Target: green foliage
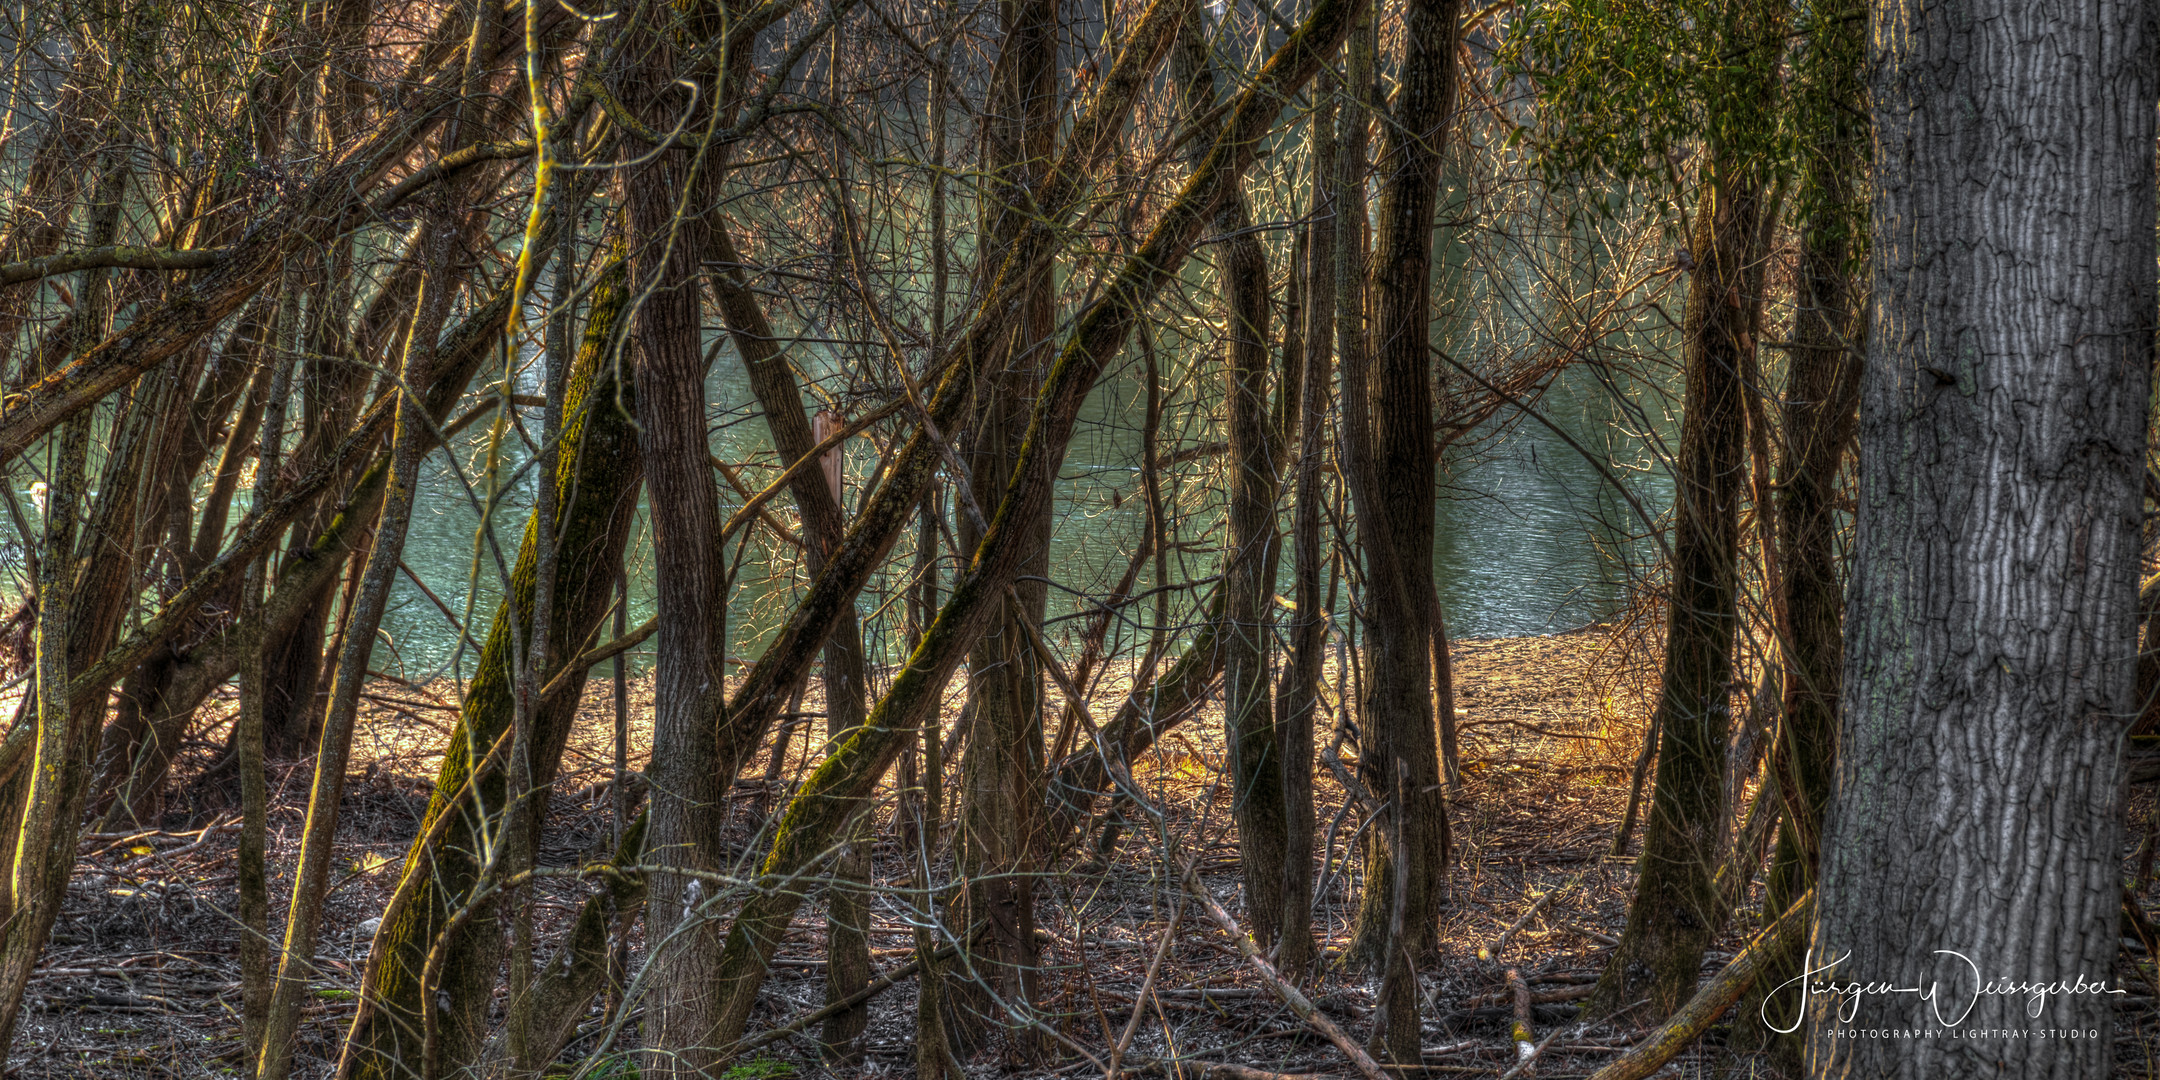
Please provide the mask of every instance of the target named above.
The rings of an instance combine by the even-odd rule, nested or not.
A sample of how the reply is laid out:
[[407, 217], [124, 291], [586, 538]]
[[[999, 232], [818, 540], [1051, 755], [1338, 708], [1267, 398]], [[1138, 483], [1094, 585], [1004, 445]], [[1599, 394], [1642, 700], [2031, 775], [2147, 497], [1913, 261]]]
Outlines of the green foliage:
[[1534, 123], [1518, 132], [1527, 136], [1549, 182], [1679, 181], [1684, 184], [1692, 161], [1715, 160], [1768, 182], [1789, 163], [1790, 128], [1779, 121], [1778, 73], [1787, 51], [1780, 0], [1530, 0], [1506, 29], [1497, 71], [1501, 80], [1527, 79], [1536, 92]]
[[1818, 246], [1836, 245], [1847, 255], [1846, 273], [1857, 276], [1863, 271], [1867, 256], [1867, 209], [1865, 174], [1871, 151], [1863, 68], [1866, 58], [1867, 7], [1861, 0], [1813, 0], [1802, 13], [1795, 37], [1803, 43], [1792, 65], [1792, 108], [1786, 111], [1788, 134], [1801, 178], [1795, 194], [1795, 218], [1826, 235], [1817, 238]]
[[789, 1063], [767, 1058], [758, 1058], [729, 1068], [723, 1075], [723, 1080], [784, 1080], [798, 1075], [798, 1070]]
[[[584, 1074], [590, 1080], [641, 1080], [641, 1071], [637, 1063], [636, 1055], [631, 1053], [613, 1053], [594, 1063], [590, 1071]], [[576, 1070], [556, 1068], [549, 1069], [549, 1080], [576, 1075]]]

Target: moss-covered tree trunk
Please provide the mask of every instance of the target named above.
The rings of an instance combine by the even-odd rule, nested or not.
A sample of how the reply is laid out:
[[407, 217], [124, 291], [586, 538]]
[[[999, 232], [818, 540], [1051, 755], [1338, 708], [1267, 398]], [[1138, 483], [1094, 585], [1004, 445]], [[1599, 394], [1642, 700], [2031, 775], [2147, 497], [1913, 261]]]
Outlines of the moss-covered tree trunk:
[[[473, 1060], [485, 1033], [486, 1015], [499, 970], [504, 935], [490, 903], [465, 911], [498, 855], [507, 793], [504, 745], [513, 719], [511, 649], [526, 650], [512, 633], [528, 624], [533, 588], [533, 541], [530, 524], [511, 578], [512, 596], [495, 613], [416, 841], [371, 950], [362, 985], [362, 1006], [348, 1038], [338, 1075], [349, 1078], [405, 1078], [422, 1071], [424, 1041], [432, 1029], [439, 1076]], [[568, 383], [557, 485], [562, 530], [549, 642], [552, 666], [564, 663], [586, 642], [611, 605], [637, 503], [642, 467], [632, 415], [636, 396], [631, 385], [619, 383], [611, 354], [626, 297], [622, 270], [611, 267], [595, 294], [584, 340]], [[533, 783], [544, 790], [557, 767], [586, 678], [583, 669], [566, 672], [559, 689], [539, 702], [532, 719]], [[438, 982], [421, 985], [430, 949], [446, 949]], [[526, 802], [535, 816], [544, 812], [544, 798]], [[466, 917], [446, 939], [443, 935], [460, 912]]]

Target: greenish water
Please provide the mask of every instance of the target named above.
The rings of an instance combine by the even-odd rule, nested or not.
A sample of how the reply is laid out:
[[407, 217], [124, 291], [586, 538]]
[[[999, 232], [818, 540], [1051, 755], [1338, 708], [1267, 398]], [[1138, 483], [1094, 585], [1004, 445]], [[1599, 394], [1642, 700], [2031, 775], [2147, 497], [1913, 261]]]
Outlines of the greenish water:
[[[1510, 417], [1448, 457], [1436, 526], [1436, 585], [1454, 636], [1483, 637], [1548, 633], [1594, 621], [1623, 601], [1631, 569], [1653, 560], [1641, 521], [1606, 476], [1631, 484], [1649, 513], [1662, 513], [1671, 496], [1654, 445], [1670, 425], [1643, 396], [1571, 370], [1537, 406], [1599, 464], [1541, 424]], [[454, 671], [470, 676], [475, 648], [460, 652], [456, 623], [471, 619], [470, 638], [483, 638], [500, 594], [503, 560], [514, 560], [535, 488], [522, 440], [511, 430], [501, 444], [496, 483], [502, 493], [476, 564], [477, 500], [486, 499], [489, 425], [481, 422], [460, 436], [455, 463], [441, 451], [429, 457], [405, 561], [436, 599], [399, 577], [374, 658], [375, 668], [417, 679]], [[1146, 528], [1140, 471], [1145, 388], [1134, 360], [1107, 374], [1086, 406], [1062, 472], [1050, 558], [1051, 617], [1084, 612], [1115, 586]], [[1165, 497], [1178, 534], [1189, 543], [1168, 559], [1168, 585], [1194, 585], [1171, 593], [1173, 631], [1188, 630], [1215, 566], [1220, 530], [1221, 457], [1202, 455], [1164, 473]], [[754, 659], [806, 580], [793, 551], [756, 528], [748, 544], [729, 545], [740, 575], [730, 608], [730, 653]], [[775, 476], [765, 425], [732, 350], [722, 347], [708, 381], [714, 452], [725, 461], [763, 463], [741, 472], [745, 484], [759, 489]], [[1206, 446], [1219, 430], [1218, 373], [1180, 369], [1166, 356], [1163, 454]], [[859, 602], [874, 655], [899, 660], [904, 606], [895, 600], [909, 564], [913, 531]], [[630, 626], [650, 616], [654, 599], [648, 537], [642, 515], [630, 548]], [[847, 505], [857, 506], [882, 448], [873, 438], [857, 438], [847, 450]], [[800, 345], [795, 360], [809, 379], [840, 385], [838, 368], [820, 349]], [[1154, 629], [1151, 601], [1125, 607], [1114, 632], [1128, 643]], [[1085, 620], [1054, 622], [1052, 641], [1073, 642]], [[20, 550], [9, 524], [5, 554], [18, 579]], [[1158, 588], [1151, 559], [1135, 584], [1136, 593]], [[23, 511], [35, 517], [26, 474], [16, 474]], [[724, 511], [740, 505], [741, 495], [721, 485]], [[770, 504], [784, 521], [793, 513], [785, 495]], [[538, 411], [524, 409], [526, 431], [538, 431]], [[1653, 439], [1638, 437], [1647, 407]], [[1288, 589], [1287, 555], [1280, 582]]]
[[[1595, 621], [1622, 602], [1631, 572], [1655, 557], [1635, 512], [1606, 477], [1630, 484], [1653, 515], [1669, 504], [1670, 488], [1648, 442], [1630, 434], [1640, 397], [1571, 371], [1540, 401], [1539, 410], [1600, 461], [1598, 466], [1542, 424], [1513, 418], [1450, 458], [1436, 523], [1435, 580], [1453, 635], [1485, 637], [1548, 633]], [[1088, 610], [1084, 596], [1101, 597], [1115, 586], [1146, 528], [1140, 471], [1144, 384], [1127, 368], [1106, 378], [1088, 404], [1062, 471], [1050, 556], [1051, 616]], [[499, 592], [494, 559], [485, 556], [477, 579], [471, 574], [477, 517], [438, 453], [408, 543], [408, 563], [461, 617], [469, 594], [475, 601], [475, 638], [481, 635]], [[791, 551], [759, 528], [745, 551], [731, 544], [728, 556], [742, 560], [730, 612], [730, 652], [753, 659], [805, 578]], [[1191, 461], [1164, 479], [1181, 536], [1202, 541], [1169, 559], [1170, 585], [1213, 576], [1219, 533], [1220, 457]], [[450, 661], [456, 638], [440, 608], [401, 578], [383, 629], [390, 646], [378, 650], [378, 668], [401, 661], [408, 676], [427, 674]], [[765, 425], [731, 351], [723, 349], [708, 382], [708, 400], [715, 412], [714, 450], [724, 461], [772, 461]], [[897, 661], [903, 605], [893, 602], [913, 539], [896, 547], [893, 569], [875, 579], [860, 604], [874, 649]], [[1209, 442], [1212, 423], [1192, 397], [1204, 400], [1212, 381], [1200, 377], [1170, 391], [1162, 453]], [[533, 493], [529, 477], [507, 491], [495, 532], [506, 558], [512, 558]], [[650, 615], [653, 583], [642, 523], [631, 549], [631, 625]], [[869, 439], [855, 439], [847, 451], [848, 506], [856, 506], [881, 450]], [[1127, 638], [1152, 629], [1152, 603], [1127, 607], [1118, 631]], [[486, 435], [481, 425], [461, 448], [468, 478], [479, 476]], [[1188, 621], [1201, 589], [1173, 593], [1172, 620]], [[775, 474], [767, 467], [743, 470], [745, 484], [762, 488]], [[1137, 581], [1136, 592], [1157, 588], [1151, 559]], [[1082, 620], [1067, 620], [1052, 638], [1076, 636]], [[793, 512], [785, 496], [770, 503], [785, 521]], [[505, 469], [523, 463], [522, 450], [505, 450]], [[740, 506], [740, 496], [722, 484], [724, 507]]]

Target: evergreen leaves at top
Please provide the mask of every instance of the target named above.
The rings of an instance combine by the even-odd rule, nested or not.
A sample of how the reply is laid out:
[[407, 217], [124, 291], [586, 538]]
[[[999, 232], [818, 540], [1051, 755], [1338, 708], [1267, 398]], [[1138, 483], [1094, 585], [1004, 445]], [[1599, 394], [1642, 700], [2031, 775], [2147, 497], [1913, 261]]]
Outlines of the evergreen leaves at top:
[[1507, 28], [1499, 53], [1499, 78], [1527, 80], [1536, 93], [1533, 122], [1523, 130], [1549, 184], [1616, 184], [1642, 180], [1685, 186], [1692, 166], [1707, 159], [1769, 181], [1789, 162], [1790, 129], [1779, 122], [1779, 78], [1788, 48], [1786, 0], [1528, 0]]

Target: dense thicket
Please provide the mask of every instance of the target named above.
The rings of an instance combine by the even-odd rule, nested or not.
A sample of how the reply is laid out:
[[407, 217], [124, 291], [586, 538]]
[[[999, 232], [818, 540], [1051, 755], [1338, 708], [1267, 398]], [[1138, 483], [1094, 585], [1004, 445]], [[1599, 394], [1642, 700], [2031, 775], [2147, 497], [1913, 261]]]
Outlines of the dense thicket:
[[[1980, 1075], [1978, 1056], [1838, 1041], [1839, 1013], [1774, 1001], [1813, 946], [1854, 950], [1857, 980], [1922, 978], [1925, 949], [1986, 945], [2016, 980], [2107, 969], [2143, 909], [2114, 882], [2139, 634], [2140, 504], [2154, 316], [2151, 11], [2131, 3], [1978, 20], [1852, 0], [1448, 1], [793, 0], [145, 3], [62, 0], [7, 12], [0, 144], [0, 409], [9, 727], [0, 749], [0, 1037], [19, 1057], [69, 897], [112, 881], [81, 858], [190, 831], [232, 839], [233, 1068], [284, 1077], [717, 1076], [768, 1043], [782, 946], [816, 940], [825, 1006], [801, 1021], [830, 1069], [863, 1069], [875, 995], [912, 975], [911, 1067], [942, 1080], [979, 1061], [1019, 1072], [1177, 1070], [1133, 1050], [1148, 996], [1181, 924], [1234, 936], [1238, 963], [1337, 1064], [1373, 1078], [1428, 1065], [1434, 1034], [1493, 1017], [1438, 1006], [1467, 980], [1496, 993], [1520, 1076], [1560, 1033], [1501, 954], [1553, 893], [1472, 950], [1461, 880], [1488, 862], [1458, 832], [1473, 773], [1513, 764], [1465, 758], [1451, 627], [1527, 583], [1461, 588], [1452, 507], [1490, 497], [1525, 542], [1583, 536], [1582, 581], [1546, 582], [1649, 673], [1643, 713], [1557, 735], [1613, 751], [1582, 770], [1627, 793], [1597, 837], [1627, 897], [1625, 927], [1578, 994], [1585, 1023], [1660, 1028], [1608, 1071], [1647, 1076], [1741, 999], [1733, 1048], [1764, 1069]], [[371, 708], [441, 709], [430, 794], [403, 845], [334, 1049], [309, 1038], [338, 891], [373, 872], [337, 855], [347, 797], [376, 778]], [[1137, 848], [1163, 942], [1115, 1012], [1085, 962], [1089, 906], [1112, 889]], [[1542, 446], [1589, 478], [1555, 516], [1480, 470]], [[2074, 1051], [2023, 1046], [2031, 1075], [2104, 1075], [2112, 1009], [2080, 998]], [[1179, 818], [1153, 778], [1196, 760], [1222, 805]], [[609, 827], [572, 843], [554, 816], [576, 770]], [[1737, 932], [1745, 947], [1706, 982], [1704, 958]]]

